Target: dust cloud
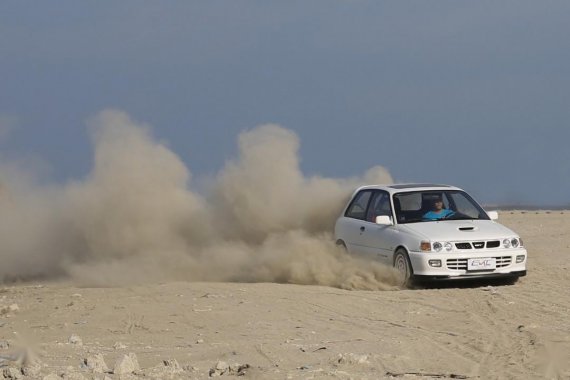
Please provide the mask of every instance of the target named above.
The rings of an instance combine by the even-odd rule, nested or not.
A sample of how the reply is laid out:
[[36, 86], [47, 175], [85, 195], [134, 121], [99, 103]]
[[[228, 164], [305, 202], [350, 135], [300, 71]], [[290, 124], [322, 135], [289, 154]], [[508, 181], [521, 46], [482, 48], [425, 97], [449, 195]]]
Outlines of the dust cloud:
[[90, 121], [94, 144], [94, 166], [87, 178], [62, 185], [40, 186], [23, 170], [12, 165], [0, 165], [0, 246], [1, 250], [0, 281], [25, 280], [36, 278], [68, 278], [80, 285], [103, 286], [165, 281], [213, 281], [270, 282], [325, 285], [349, 289], [390, 289], [398, 282], [393, 269], [350, 257], [335, 245], [331, 234], [335, 219], [354, 188], [363, 183], [391, 183], [391, 176], [383, 167], [374, 167], [358, 178], [340, 179], [304, 176], [299, 167], [299, 139], [293, 132], [276, 125], [262, 125], [238, 136], [239, 155], [226, 163], [203, 194], [191, 190], [191, 173], [178, 156], [163, 143], [153, 138], [149, 127], [136, 122], [123, 112], [106, 109]]

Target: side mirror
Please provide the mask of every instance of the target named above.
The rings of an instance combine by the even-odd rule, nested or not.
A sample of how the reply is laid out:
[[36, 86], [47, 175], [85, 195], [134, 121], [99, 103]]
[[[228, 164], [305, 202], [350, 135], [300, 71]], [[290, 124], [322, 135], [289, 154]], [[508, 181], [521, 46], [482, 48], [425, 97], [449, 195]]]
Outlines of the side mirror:
[[487, 213], [491, 220], [497, 220], [499, 217], [498, 212], [496, 211], [488, 211]]
[[386, 215], [379, 215], [381, 216], [377, 216], [375, 220], [375, 223], [381, 225], [391, 225], [393, 224], [390, 217]]

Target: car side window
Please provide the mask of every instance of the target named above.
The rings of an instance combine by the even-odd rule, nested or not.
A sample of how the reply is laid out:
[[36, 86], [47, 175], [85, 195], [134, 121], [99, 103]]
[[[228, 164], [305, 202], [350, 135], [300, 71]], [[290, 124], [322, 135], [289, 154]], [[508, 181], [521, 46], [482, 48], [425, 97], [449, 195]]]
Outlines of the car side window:
[[358, 193], [354, 198], [347, 210], [345, 216], [347, 217], [364, 220], [366, 215], [366, 212], [369, 201], [372, 194], [372, 190], [363, 190]]
[[392, 216], [389, 193], [382, 191], [376, 191], [372, 197], [371, 203], [367, 213], [367, 221], [375, 222], [377, 216]]

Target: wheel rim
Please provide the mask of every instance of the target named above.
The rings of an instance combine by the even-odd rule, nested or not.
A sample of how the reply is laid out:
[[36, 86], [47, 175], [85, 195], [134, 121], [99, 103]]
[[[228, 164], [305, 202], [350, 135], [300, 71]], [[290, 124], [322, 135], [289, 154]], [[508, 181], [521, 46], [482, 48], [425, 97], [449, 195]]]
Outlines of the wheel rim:
[[397, 271], [401, 274], [403, 282], [407, 281], [408, 277], [408, 268], [407, 264], [406, 259], [402, 254], [398, 254], [396, 258], [395, 266]]

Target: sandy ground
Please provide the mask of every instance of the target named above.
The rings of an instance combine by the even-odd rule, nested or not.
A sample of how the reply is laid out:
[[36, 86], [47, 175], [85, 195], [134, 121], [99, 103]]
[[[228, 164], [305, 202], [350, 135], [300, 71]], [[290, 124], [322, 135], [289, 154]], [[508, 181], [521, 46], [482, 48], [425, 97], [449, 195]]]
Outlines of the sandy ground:
[[[104, 379], [137, 378], [208, 378], [212, 367], [220, 367], [213, 375], [234, 376], [243, 375], [247, 378], [287, 379], [334, 378], [404, 379], [455, 378], [505, 379], [570, 378], [570, 238], [570, 211], [517, 212], [501, 212], [499, 221], [521, 234], [529, 251], [528, 276], [511, 286], [494, 283], [457, 284], [441, 287], [388, 291], [347, 291], [328, 287], [279, 284], [209, 283], [176, 283], [120, 288], [79, 288], [66, 284], [41, 283], [0, 286], [0, 365], [0, 378], [21, 378], [20, 348], [25, 347], [37, 355], [41, 364], [25, 367], [26, 378]], [[141, 369], [129, 375], [111, 374], [116, 361], [122, 358], [125, 371], [130, 372], [128, 360], [123, 357], [130, 352], [135, 354]], [[96, 354], [101, 354], [110, 371], [103, 374], [95, 373], [83, 363], [89, 357], [91, 367], [97, 367]]]

